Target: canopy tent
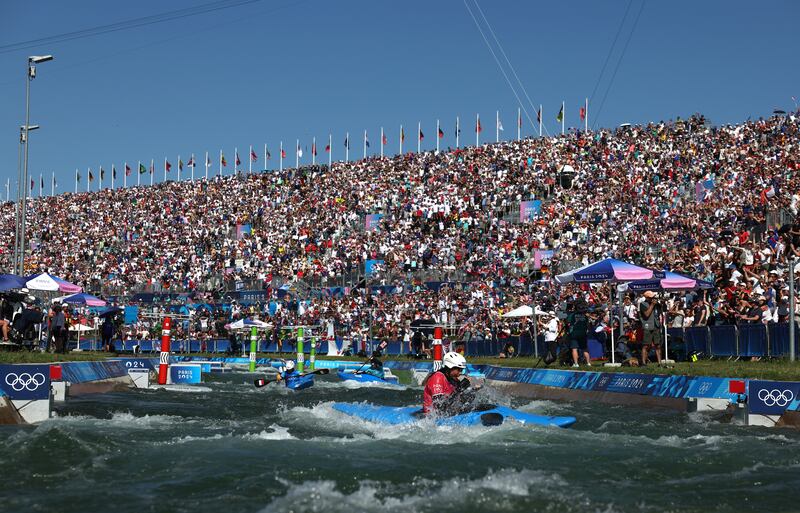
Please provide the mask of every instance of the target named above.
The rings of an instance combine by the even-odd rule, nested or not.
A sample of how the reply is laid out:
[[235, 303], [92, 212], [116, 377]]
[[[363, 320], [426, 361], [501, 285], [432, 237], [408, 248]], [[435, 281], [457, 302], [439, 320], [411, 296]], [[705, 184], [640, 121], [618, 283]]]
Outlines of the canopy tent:
[[656, 277], [646, 280], [636, 280], [628, 283], [629, 289], [635, 292], [654, 291], [669, 291], [692, 290], [700, 289], [701, 290], [709, 290], [714, 288], [713, 283], [703, 280], [683, 275], [678, 273], [666, 271], [663, 278]]
[[12, 274], [0, 274], [0, 292], [3, 292], [11, 290], [18, 289], [26, 287], [26, 279], [16, 275]]
[[272, 325], [268, 323], [255, 319], [240, 319], [232, 323], [226, 324], [225, 327], [228, 330], [234, 330], [249, 329], [253, 327], [260, 329], [267, 329], [272, 327]]
[[653, 270], [611, 258], [595, 262], [587, 265], [559, 275], [555, 277], [556, 281], [561, 284], [572, 283], [593, 283], [622, 282], [638, 280], [648, 280], [653, 278], [655, 274]]
[[69, 294], [73, 294], [81, 292], [82, 288], [64, 280], [44, 273], [28, 277], [25, 285], [29, 290], [46, 291], [54, 292], [58, 291]]
[[[529, 317], [534, 315], [533, 308], [527, 305], [523, 305], [501, 315], [503, 316], [501, 317], [508, 318]], [[536, 315], [542, 315], [548, 313], [538, 308], [536, 309]]]
[[96, 307], [103, 307], [107, 305], [105, 301], [87, 293], [78, 293], [56, 298], [52, 301], [70, 304], [82, 305]]

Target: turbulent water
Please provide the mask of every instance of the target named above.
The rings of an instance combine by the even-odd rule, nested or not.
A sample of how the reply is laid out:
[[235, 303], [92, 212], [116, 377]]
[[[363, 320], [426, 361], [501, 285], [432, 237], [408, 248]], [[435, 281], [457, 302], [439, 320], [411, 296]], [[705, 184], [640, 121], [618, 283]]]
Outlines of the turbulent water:
[[418, 404], [421, 389], [347, 385], [327, 376], [310, 389], [295, 393], [275, 384], [256, 390], [249, 374], [228, 374], [208, 384], [213, 392], [191, 393], [136, 391], [75, 397], [56, 409], [58, 417], [34, 427], [0, 427], [0, 503], [1, 512], [262, 512], [315, 511], [447, 512], [546, 511], [648, 512], [671, 511], [800, 511], [800, 432], [722, 424], [704, 416], [581, 403], [523, 402], [494, 397], [527, 411], [578, 417], [574, 428], [562, 429], [507, 424], [499, 427], [444, 428], [427, 424], [393, 427], [369, 424], [332, 410], [334, 400], [399, 405]]

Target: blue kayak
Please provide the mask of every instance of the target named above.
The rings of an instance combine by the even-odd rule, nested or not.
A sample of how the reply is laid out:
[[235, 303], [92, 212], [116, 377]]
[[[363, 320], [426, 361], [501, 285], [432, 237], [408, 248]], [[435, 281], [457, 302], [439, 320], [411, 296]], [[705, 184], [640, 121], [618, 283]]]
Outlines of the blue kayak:
[[[510, 419], [525, 424], [531, 424], [562, 427], [567, 428], [576, 422], [576, 417], [567, 417], [545, 416], [522, 412], [504, 406], [486, 405], [473, 411], [449, 417], [441, 417], [436, 420], [436, 425], [461, 425], [468, 426], [477, 425], [494, 426], [502, 424], [505, 420]], [[419, 413], [420, 409], [415, 407], [401, 407], [379, 406], [355, 403], [335, 403], [331, 406], [337, 411], [372, 422], [393, 425], [409, 424], [420, 420]]]
[[294, 390], [302, 390], [310, 387], [314, 385], [314, 374], [304, 374], [306, 375], [292, 376], [285, 380], [285, 384], [287, 388]]
[[345, 381], [352, 381], [364, 383], [369, 382], [374, 382], [385, 383], [395, 385], [399, 385], [399, 379], [395, 376], [390, 376], [382, 379], [376, 376], [366, 373], [358, 373], [339, 370], [337, 373], [339, 378]]

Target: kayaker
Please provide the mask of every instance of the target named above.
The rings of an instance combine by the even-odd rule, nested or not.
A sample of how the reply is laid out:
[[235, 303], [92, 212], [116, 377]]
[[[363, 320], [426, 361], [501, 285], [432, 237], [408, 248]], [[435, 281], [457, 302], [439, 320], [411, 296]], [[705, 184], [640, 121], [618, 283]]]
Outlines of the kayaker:
[[292, 359], [285, 362], [285, 363], [282, 369], [278, 375], [278, 380], [283, 380], [288, 388], [290, 381], [300, 377], [300, 373], [296, 371], [295, 363]]
[[384, 370], [382, 361], [377, 358], [375, 354], [374, 354], [369, 358], [368, 362], [370, 366], [361, 372], [377, 377], [384, 380]]
[[427, 378], [423, 394], [423, 414], [452, 415], [468, 411], [474, 398], [474, 389], [470, 389], [469, 380], [461, 374], [466, 368], [466, 360], [463, 355], [451, 351], [444, 355], [441, 369], [433, 373]]

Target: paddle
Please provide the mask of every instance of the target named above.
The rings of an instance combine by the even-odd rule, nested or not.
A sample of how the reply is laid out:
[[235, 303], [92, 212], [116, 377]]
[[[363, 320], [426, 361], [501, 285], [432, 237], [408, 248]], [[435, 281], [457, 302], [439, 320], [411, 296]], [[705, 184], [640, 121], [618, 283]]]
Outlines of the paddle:
[[[254, 384], [258, 389], [274, 382], [281, 381], [282, 378], [278, 377], [280, 378], [269, 380], [263, 378], [255, 379]], [[329, 373], [330, 369], [325, 368], [323, 369], [319, 369], [309, 372], [299, 374], [295, 377], [307, 376], [305, 375], [315, 374], [324, 375]]]

